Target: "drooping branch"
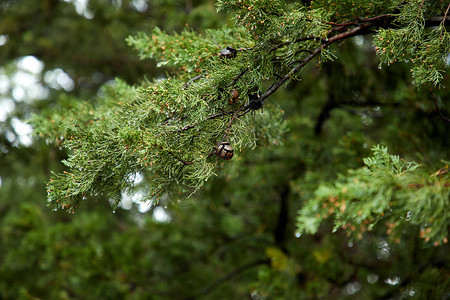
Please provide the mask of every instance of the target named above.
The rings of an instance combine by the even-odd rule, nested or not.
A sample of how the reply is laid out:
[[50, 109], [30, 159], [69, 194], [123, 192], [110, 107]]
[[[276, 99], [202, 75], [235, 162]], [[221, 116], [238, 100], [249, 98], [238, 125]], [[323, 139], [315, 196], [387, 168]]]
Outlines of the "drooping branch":
[[[320, 41], [320, 45], [312, 50], [303, 50], [309, 54], [302, 60], [294, 60], [288, 65], [296, 65], [271, 85], [257, 100], [261, 104], [284, 84], [290, 79], [294, 77], [297, 73], [324, 50], [333, 44], [358, 35], [364, 35], [369, 33], [373, 33], [376, 28], [388, 28], [398, 26], [393, 24], [394, 16], [387, 14], [377, 16], [363, 19], [358, 19], [341, 23], [323, 22], [333, 26], [327, 34], [328, 38], [324, 38], [315, 36], [310, 36], [301, 38], [288, 42], [283, 42], [272, 47], [269, 51], [269, 53], [288, 45], [312, 40], [315, 41]], [[224, 139], [234, 120], [255, 109], [254, 103], [250, 102], [234, 110], [228, 111], [222, 111], [206, 117], [203, 121], [211, 120], [229, 115], [233, 115], [224, 134]], [[448, 7], [445, 15], [441, 17], [432, 18], [426, 21], [426, 26], [435, 26], [448, 21], [449, 17], [447, 16]], [[249, 69], [245, 68], [242, 72], [237, 75], [227, 86], [228, 88], [236, 84]], [[195, 127], [196, 125], [192, 124], [176, 130], [178, 132], [184, 131]], [[189, 86], [190, 83], [203, 77], [204, 76], [200, 75], [195, 77], [186, 83], [185, 87]], [[436, 106], [439, 114], [444, 120], [449, 121], [448, 118], [442, 116], [438, 106]]]
[[450, 6], [450, 2], [447, 8], [441, 23], [441, 26], [443, 26], [446, 20], [448, 12], [449, 12]]
[[[313, 50], [304, 51], [309, 53], [303, 60], [293, 61], [290, 65], [297, 63], [294, 67], [277, 81], [272, 84], [260, 97], [258, 100], [261, 104], [304, 67], [324, 50], [333, 44], [358, 35], [364, 35], [368, 33], [373, 33], [375, 28], [385, 28], [392, 27], [394, 17], [389, 14], [384, 14], [379, 16], [340, 23], [334, 23], [326, 22], [326, 24], [334, 26], [329, 30], [328, 38], [324, 38], [313, 36], [303, 37], [290, 42], [281, 43], [272, 47], [269, 51], [269, 53], [290, 44], [313, 40], [322, 42], [319, 46]], [[235, 110], [222, 112], [213, 114], [205, 118], [204, 121], [213, 119], [229, 115], [233, 115], [232, 121], [244, 115], [253, 109], [254, 103], [250, 103]], [[438, 24], [447, 20], [447, 14], [442, 17], [438, 17], [427, 20], [427, 25], [432, 26], [437, 22]], [[233, 86], [249, 69], [247, 67], [230, 82], [227, 87]], [[187, 125], [177, 131], [184, 131], [195, 127], [195, 125]], [[336, 34], [337, 31], [341, 33]], [[199, 79], [200, 77], [194, 79]]]
[[[373, 33], [375, 28], [387, 28], [392, 27], [393, 15], [388, 14], [381, 15], [369, 18], [342, 23], [326, 23], [334, 26], [329, 32], [331, 34], [337, 31], [340, 31], [350, 26], [357, 26], [341, 33], [333, 36], [327, 39], [316, 37], [307, 37], [287, 43], [282, 43], [273, 47], [269, 52], [277, 49], [289, 44], [309, 40], [321, 40], [321, 45], [311, 52], [307, 57], [302, 60], [285, 75], [281, 79], [277, 81], [263, 94], [259, 100], [262, 102], [282, 86], [285, 82], [289, 80], [314, 58], [333, 43], [341, 41], [351, 37]], [[450, 21], [450, 19], [447, 15], [450, 5], [443, 17], [437, 17], [426, 20], [426, 26], [437, 26], [446, 22]], [[249, 111], [249, 106], [246, 106], [245, 112]]]
[[198, 75], [194, 77], [185, 83], [183, 87], [185, 88], [189, 87], [190, 84], [195, 81], [202, 78], [203, 76], [203, 74], [199, 74], [201, 75]]
[[248, 68], [247, 68], [243, 70], [239, 75], [235, 77], [233, 81], [231, 83], [227, 85], [227, 89], [228, 88], [236, 84], [236, 82], [250, 69]]
[[236, 111], [233, 115], [225, 131], [223, 138], [224, 141], [226, 137], [230, 131], [231, 127], [233, 122], [244, 107], [244, 105], [241, 105]]
[[[325, 40], [323, 40], [321, 45], [314, 50], [304, 59], [300, 62], [279, 80], [272, 85], [264, 94], [262, 94], [259, 100], [263, 102], [271, 95], [281, 87], [284, 83], [290, 79], [297, 73], [313, 59], [318, 55], [325, 49], [335, 42], [343, 40], [355, 36], [366, 30], [374, 25], [369, 22], [368, 23], [364, 23], [354, 28]], [[249, 106], [246, 107], [249, 109]]]
[[269, 54], [270, 53], [274, 51], [287, 45], [312, 40], [317, 41], [319, 40], [323, 42], [323, 43], [327, 42], [327, 39], [315, 36], [307, 36], [309, 37], [305, 37], [299, 38], [293, 41], [281, 43], [273, 47], [269, 50]]

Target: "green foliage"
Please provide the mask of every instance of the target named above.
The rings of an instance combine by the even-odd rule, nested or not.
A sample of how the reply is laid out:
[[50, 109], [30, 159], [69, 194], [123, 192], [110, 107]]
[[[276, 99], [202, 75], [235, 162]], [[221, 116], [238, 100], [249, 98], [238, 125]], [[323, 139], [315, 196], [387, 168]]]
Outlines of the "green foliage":
[[412, 172], [420, 166], [414, 162], [406, 162], [400, 159], [399, 156], [388, 154], [388, 148], [384, 147], [378, 145], [373, 148], [373, 157], [368, 157], [363, 159], [365, 165], [369, 167], [372, 172], [381, 171], [386, 171], [391, 173], [394, 175], [401, 175], [408, 172]]
[[[270, 136], [274, 143], [279, 143], [279, 138], [285, 130], [285, 126], [272, 118], [258, 118], [259, 127], [253, 126], [255, 120], [247, 114], [251, 109], [248, 105], [252, 93], [259, 93], [264, 79], [273, 79], [287, 73], [291, 79], [296, 77], [295, 71], [290, 70], [293, 64], [306, 64], [313, 56], [314, 51], [321, 54], [321, 61], [331, 60], [333, 56], [322, 43], [327, 43], [333, 24], [327, 21], [341, 15], [338, 9], [333, 16], [325, 5], [314, 2], [314, 10], [301, 6], [288, 6], [280, 1], [218, 1], [218, 9], [233, 13], [238, 27], [231, 29], [207, 30], [203, 35], [186, 29], [179, 34], [168, 35], [157, 27], [150, 34], [140, 33], [127, 39], [128, 44], [138, 51], [141, 59], [156, 58], [159, 66], [167, 67], [172, 76], [151, 82], [145, 80], [140, 87], [130, 87], [120, 81], [96, 103], [96, 108], [78, 104], [65, 112], [49, 113], [52, 118], [37, 116], [34, 123], [42, 136], [56, 135], [59, 142], [72, 153], [64, 163], [71, 170], [62, 174], [54, 174], [48, 186], [48, 202], [54, 207], [73, 211], [83, 199], [98, 194], [105, 195], [114, 206], [119, 205], [121, 192], [133, 188], [134, 174], [143, 173], [150, 183], [144, 199], [157, 202], [162, 198], [179, 193], [191, 193], [197, 191], [213, 174], [218, 161], [212, 155], [220, 141], [228, 140], [238, 150], [246, 146], [254, 147], [257, 136], [263, 135], [268, 127], [275, 132]], [[377, 39], [379, 49], [386, 49], [386, 45], [379, 42], [397, 41], [394, 46], [397, 57], [405, 55], [399, 53], [408, 49], [408, 58], [424, 47], [410, 47], [410, 40], [405, 41], [393, 36], [400, 30], [418, 33], [407, 36], [417, 42], [431, 40], [438, 44], [430, 48], [435, 55], [430, 61], [435, 63], [447, 49], [442, 47], [446, 32], [443, 25], [438, 28], [441, 34], [424, 35], [423, 21], [425, 8], [417, 4], [401, 5], [402, 12], [397, 21], [407, 27], [379, 31]], [[351, 15], [370, 17], [365, 14], [392, 9], [393, 3], [378, 6], [360, 3], [350, 10], [346, 6], [346, 2], [335, 4]], [[221, 51], [227, 45], [237, 49], [232, 58], [222, 56]], [[239, 94], [239, 101], [236, 105], [229, 101], [231, 89]], [[308, 231], [314, 231], [319, 223], [316, 219], [308, 220]], [[382, 50], [382, 61], [397, 59]], [[442, 76], [434, 76], [430, 73], [426, 78], [438, 83]], [[275, 116], [266, 108], [266, 115]], [[413, 71], [413, 77], [417, 79], [417, 72]], [[438, 9], [428, 9], [436, 13], [442, 6]], [[273, 126], [270, 122], [282, 125]], [[258, 133], [256, 127], [264, 132]]]
[[334, 184], [324, 184], [318, 187], [315, 193], [315, 199], [308, 200], [300, 211], [297, 219], [298, 233], [315, 233], [325, 218], [334, 218], [334, 230], [343, 229], [350, 235], [362, 239], [365, 232], [372, 230], [375, 225], [386, 226], [386, 234], [393, 240], [399, 242], [405, 230], [414, 225], [420, 227], [420, 237], [436, 245], [447, 242], [447, 226], [450, 220], [446, 207], [449, 205], [450, 196], [448, 166], [446, 166], [430, 176], [424, 176], [419, 170], [419, 165], [414, 162], [405, 162], [397, 156], [388, 154], [387, 148], [376, 146], [373, 150], [373, 157], [365, 158], [364, 162], [367, 167], [349, 171], [345, 176], [340, 175]]
[[443, 21], [437, 26], [430, 30], [425, 27], [426, 19], [446, 10], [448, 4], [441, 1], [431, 1], [427, 2], [419, 1], [409, 1], [402, 6], [397, 20], [401, 28], [393, 29], [381, 29], [378, 33], [374, 41], [381, 63], [389, 65], [395, 62], [411, 62], [411, 70], [413, 77], [413, 82], [416, 87], [421, 87], [431, 83], [435, 86], [440, 86], [443, 76], [445, 65], [446, 57], [450, 51], [450, 35], [447, 31]]
[[[445, 34], [436, 31], [447, 8], [443, 1], [219, 1], [217, 8], [229, 16], [215, 14], [213, 1], [119, 1], [89, 0], [90, 19], [77, 12], [72, 1], [8, 1], [8, 9], [0, 12], [0, 28], [7, 37], [0, 56], [9, 62], [1, 76], [15, 73], [14, 58], [31, 53], [45, 64], [44, 72], [59, 67], [71, 77], [76, 88], [68, 92], [49, 86], [48, 100], [16, 103], [15, 117], [25, 118], [34, 111], [33, 128], [49, 146], [43, 145], [37, 136], [31, 148], [12, 143], [10, 118], [0, 124], [0, 299], [246, 299], [350, 299], [442, 298], [448, 295], [449, 276], [448, 207], [448, 162], [448, 89], [415, 89], [411, 83], [413, 61], [396, 63], [381, 69], [373, 45], [386, 30], [417, 30], [418, 44], [406, 40], [397, 46], [413, 57], [422, 51], [419, 45], [434, 45], [432, 59], [438, 51], [445, 60]], [[214, 155], [214, 146], [225, 138], [234, 147], [234, 159], [225, 161]], [[263, 109], [247, 109], [260, 90], [263, 99]], [[236, 56], [227, 58], [218, 54], [229, 45], [236, 50]], [[2, 97], [13, 98], [17, 91], [12, 85]], [[129, 45], [143, 58], [142, 62], [126, 48], [125, 36]], [[442, 71], [441, 86], [449, 85], [449, 77]], [[139, 212], [146, 200], [151, 205], [145, 213]], [[147, 9], [136, 10], [136, 5], [146, 2]], [[51, 176], [47, 195], [43, 184]], [[436, 70], [449, 71], [445, 63]]]
[[[256, 136], [265, 135], [273, 141], [285, 130], [285, 125], [273, 126], [281, 122], [273, 118], [280, 113], [265, 111], [266, 116], [258, 121], [259, 125], [254, 127], [253, 117], [249, 114], [235, 122], [234, 127], [230, 129], [228, 125], [234, 117], [230, 114], [211, 119], [211, 112], [219, 112], [218, 108], [223, 105], [223, 101], [217, 101], [211, 94], [217, 91], [213, 82], [193, 83], [192, 86], [204, 85], [200, 90], [184, 89], [184, 82], [173, 79], [167, 79], [153, 84], [146, 88], [134, 89], [119, 81], [107, 100], [103, 99], [94, 110], [84, 110], [86, 106], [78, 105], [68, 110], [62, 118], [57, 112], [55, 118], [47, 118], [38, 117], [36, 123], [42, 135], [49, 134], [46, 130], [53, 128], [64, 128], [60, 138], [64, 146], [73, 152], [65, 163], [72, 171], [54, 175], [48, 186], [49, 200], [52, 205], [73, 211], [86, 196], [104, 193], [116, 207], [120, 200], [120, 192], [133, 186], [133, 174], [143, 171], [153, 184], [148, 192], [150, 199], [157, 200], [163, 195], [176, 191], [185, 186], [197, 189], [213, 174], [213, 167], [218, 160], [210, 157], [209, 153], [213, 152], [216, 144], [226, 136], [235, 145], [237, 150], [244, 146], [254, 145]], [[264, 126], [264, 122], [273, 122], [271, 126]], [[111, 101], [118, 105], [111, 110]], [[260, 129], [261, 133], [255, 133], [254, 129]], [[83, 110], [87, 118], [83, 120]]]
[[328, 11], [332, 20], [352, 20], [360, 18], [367, 18], [379, 14], [388, 13], [392, 12], [395, 7], [401, 4], [402, 1], [397, 0], [379, 1], [355, 0], [357, 1], [340, 0], [336, 1], [330, 0], [312, 0], [311, 3], [311, 7], [316, 9], [320, 8]]
[[[219, 11], [223, 10], [234, 15], [236, 25], [241, 26], [246, 29], [249, 34], [254, 41], [253, 55], [252, 60], [256, 62], [251, 68], [254, 73], [259, 71], [261, 79], [272, 78], [288, 72], [294, 63], [303, 59], [312, 51], [320, 45], [320, 40], [326, 38], [330, 26], [321, 21], [328, 18], [327, 12], [323, 10], [308, 10], [301, 6], [295, 6], [291, 7], [284, 4], [283, 1], [218, 1], [217, 6]], [[324, 48], [322, 52], [322, 61], [325, 61], [329, 54]], [[292, 78], [297, 78], [296, 74], [292, 74]]]
[[[141, 59], [156, 58], [159, 66], [167, 67], [171, 77], [151, 82], [146, 81], [138, 88], [128, 87], [119, 81], [112, 91], [96, 104], [94, 112], [87, 105], [78, 105], [62, 117], [59, 111], [51, 119], [57, 125], [49, 124], [48, 118], [37, 117], [34, 123], [42, 136], [57, 135], [63, 146], [74, 152], [65, 163], [72, 171], [54, 176], [49, 185], [49, 201], [53, 206], [72, 210], [77, 207], [82, 199], [97, 193], [105, 194], [116, 207], [120, 199], [120, 192], [133, 187], [131, 179], [136, 172], [145, 172], [150, 181], [146, 199], [156, 200], [171, 193], [198, 189], [212, 174], [217, 161], [211, 157], [216, 145], [226, 139], [239, 148], [243, 145], [254, 145], [256, 136], [262, 135], [254, 131], [253, 120], [247, 113], [252, 109], [247, 105], [252, 93], [259, 93], [264, 79], [273, 79], [288, 72], [290, 78], [296, 78], [296, 72], [291, 70], [292, 66], [306, 64], [313, 56], [313, 52], [321, 54], [321, 62], [335, 58], [321, 43], [327, 42], [334, 23], [327, 22], [331, 15], [322, 5], [314, 4], [315, 10], [300, 6], [289, 6], [279, 1], [218, 1], [218, 9], [233, 13], [238, 26], [232, 29], [207, 30], [203, 35], [186, 29], [179, 34], [168, 35], [157, 27], [150, 34], [140, 33], [127, 39], [128, 43], [138, 51]], [[222, 57], [221, 52], [226, 46], [234, 47], [237, 57]], [[239, 93], [239, 103], [228, 105], [232, 88]], [[357, 4], [351, 14], [369, 12]], [[390, 5], [373, 6], [370, 12], [375, 13]], [[272, 135], [272, 139], [284, 132], [286, 127], [281, 125], [278, 132]], [[410, 21], [406, 16], [401, 15], [402, 22]], [[62, 132], [56, 133], [51, 129], [63, 128]], [[271, 123], [266, 122], [259, 127], [269, 127]], [[406, 5], [404, 9], [410, 14], [411, 7]], [[437, 54], [443, 49], [434, 47]], [[377, 40], [384, 40], [382, 32]], [[341, 8], [347, 10], [343, 1]], [[385, 60], [391, 57], [381, 57]]]
[[217, 57], [221, 49], [227, 46], [237, 44], [241, 47], [249, 46], [241, 43], [246, 41], [246, 33], [242, 30], [225, 28], [214, 30], [206, 30], [204, 34], [199, 33], [186, 29], [179, 34], [175, 33], [171, 35], [166, 34], [156, 27], [150, 36], [143, 32], [138, 33], [136, 36], [131, 36], [127, 38], [128, 44], [137, 50], [141, 59], [155, 58], [158, 62], [158, 66], [163, 66], [178, 69], [179, 73], [183, 72], [194, 74], [198, 73], [206, 68], [210, 68], [217, 64]]

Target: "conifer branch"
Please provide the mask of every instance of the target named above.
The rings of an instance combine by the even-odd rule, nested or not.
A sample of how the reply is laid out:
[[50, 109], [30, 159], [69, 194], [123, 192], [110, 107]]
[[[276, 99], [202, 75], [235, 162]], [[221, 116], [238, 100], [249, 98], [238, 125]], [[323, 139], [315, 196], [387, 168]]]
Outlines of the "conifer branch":
[[191, 161], [186, 161], [182, 159], [178, 156], [169, 150], [166, 149], [160, 145], [153, 144], [155, 145], [152, 145], [166, 152], [174, 158], [180, 162], [183, 163], [183, 167], [185, 165], [190, 165], [194, 163]]
[[[291, 79], [295, 79], [300, 70], [318, 56], [325, 60], [331, 57], [329, 51], [325, 51], [330, 45], [358, 35], [368, 34], [380, 29], [374, 42], [382, 62], [389, 64], [395, 61], [411, 61], [415, 67], [412, 71], [416, 86], [431, 82], [438, 85], [443, 77], [441, 67], [441, 52], [448, 53], [448, 46], [445, 42], [449, 35], [442, 27], [430, 33], [423, 31], [424, 18], [417, 22], [411, 22], [424, 15], [420, 12], [419, 3], [415, 3], [409, 11], [398, 17], [389, 9], [369, 18], [348, 20], [347, 16], [328, 23], [325, 11], [307, 13], [301, 10], [285, 11], [286, 7], [275, 1], [274, 6], [251, 1], [252, 6], [244, 7], [235, 1], [221, 3], [223, 9], [236, 12], [241, 28], [209, 31], [205, 37], [188, 30], [171, 36], [156, 28], [151, 37], [145, 34], [127, 40], [138, 49], [142, 58], [155, 58], [161, 61], [160, 65], [176, 69], [181, 76], [155, 82], [141, 89], [134, 89], [123, 83], [117, 85], [106, 98], [113, 100], [117, 98], [130, 99], [116, 104], [121, 108], [114, 111], [107, 104], [97, 114], [84, 112], [83, 116], [76, 116], [77, 111], [83, 112], [82, 108], [74, 108], [68, 116], [81, 121], [100, 117], [100, 121], [87, 128], [78, 128], [69, 118], [58, 121], [68, 128], [62, 129], [46, 123], [52, 132], [73, 132], [75, 138], [66, 139], [65, 145], [75, 153], [68, 158], [68, 167], [78, 170], [76, 182], [69, 175], [56, 175], [48, 190], [53, 205], [64, 208], [58, 201], [64, 200], [63, 204], [77, 203], [80, 193], [90, 195], [97, 190], [118, 199], [110, 190], [118, 191], [131, 184], [127, 179], [130, 173], [148, 166], [146, 162], [149, 153], [153, 158], [151, 172], [163, 176], [149, 182], [153, 190], [159, 190], [163, 194], [170, 193], [174, 186], [180, 182], [199, 188], [207, 178], [213, 174], [214, 163], [207, 162], [204, 155], [220, 137], [228, 138], [237, 145], [243, 145], [251, 134], [250, 144], [254, 143], [254, 128], [247, 119], [240, 123], [235, 121], [249, 112], [261, 109], [265, 100]], [[196, 167], [176, 178], [170, 176], [182, 168], [195, 163]], [[273, 84], [263, 92], [257, 89], [263, 79], [271, 78]], [[437, 24], [442, 24], [448, 17], [449, 7], [440, 5], [438, 13], [447, 11]], [[217, 55], [218, 44], [240, 46], [238, 50], [229, 46]], [[236, 105], [238, 93], [249, 98]], [[118, 150], [116, 144], [122, 140], [127, 146]], [[267, 124], [272, 117], [266, 114], [262, 123]], [[188, 130], [201, 127], [201, 135]], [[272, 136], [280, 135], [284, 130], [277, 128]], [[448, 121], [442, 114], [434, 98], [439, 115]], [[231, 96], [227, 104], [222, 97]], [[161, 156], [153, 152], [163, 149]], [[114, 164], [110, 164], [114, 157], [118, 159]], [[98, 162], [92, 166], [91, 160]], [[236, 130], [230, 130], [234, 124]], [[80, 187], [77, 182], [84, 182]]]
[[[381, 23], [380, 28], [389, 27], [394, 18], [391, 14], [383, 14], [378, 16], [348, 22], [340, 23], [324, 22], [327, 24], [335, 26], [330, 30], [330, 34], [336, 31], [339, 31], [349, 26], [358, 25], [358, 26], [339, 34], [333, 36], [327, 39], [313, 36], [304, 37], [291, 42], [282, 43], [273, 47], [269, 52], [269, 53], [286, 45], [298, 42], [310, 40], [320, 40], [322, 44], [319, 47], [312, 51], [308, 50], [303, 51], [311, 53], [307, 57], [300, 61], [294, 61], [289, 64], [290, 65], [297, 62], [299, 63], [289, 72], [278, 81], [276, 82], [261, 96], [260, 101], [262, 102], [272, 94], [310, 61], [333, 43], [358, 35], [369, 33], [368, 29], [375, 26], [376, 24]], [[446, 20], [448, 9], [442, 21]]]
[[198, 75], [194, 77], [185, 83], [183, 87], [186, 88], [193, 82], [203, 77], [203, 75], [201, 74], [199, 75]]
[[[383, 14], [378, 16], [341, 23], [325, 22], [321, 23], [334, 26], [329, 32], [328, 37], [334, 32], [341, 31], [350, 26], [357, 26], [342, 33], [326, 38], [315, 36], [310, 36], [299, 38], [293, 41], [281, 43], [273, 47], [268, 51], [270, 53], [287, 45], [312, 40], [316, 41], [320, 40], [321, 45], [313, 50], [306, 49], [297, 51], [295, 54], [302, 52], [306, 52], [310, 54], [302, 60], [294, 60], [287, 65], [298, 64], [283, 76], [271, 86], [258, 100], [262, 104], [266, 99], [291, 78], [308, 63], [325, 49], [334, 43], [354, 36], [367, 33], [369, 28], [381, 22], [381, 28], [389, 27], [394, 17], [390, 14]], [[235, 111], [224, 111], [208, 116], [203, 120], [209, 120], [228, 115], [233, 114], [233, 115], [225, 131], [229, 131], [234, 120], [241, 117], [252, 110], [253, 103], [250, 102], [240, 107]], [[231, 81], [227, 86], [228, 88], [234, 85], [250, 68], [246, 68]], [[200, 74], [188, 81], [183, 87], [189, 86], [191, 82], [199, 79], [204, 76]], [[195, 127], [195, 125], [188, 125], [176, 131], [179, 132], [184, 131]], [[251, 50], [254, 48], [240, 48], [239, 51]], [[442, 21], [443, 22], [446, 20], [448, 9]], [[225, 132], [224, 138], [228, 135]], [[439, 115], [442, 116], [438, 108]]]
[[269, 50], [269, 54], [270, 53], [284, 46], [296, 43], [311, 40], [318, 41], [319, 39], [322, 43], [326, 43], [328, 41], [327, 39], [315, 36], [309, 36], [307, 37], [299, 38], [293, 41], [292, 41], [281, 43], [273, 47]]
[[[290, 79], [309, 62], [324, 50], [332, 44], [338, 41], [352, 37], [373, 26], [369, 21], [368, 23], [364, 23], [356, 27], [345, 32], [332, 37], [326, 40], [322, 41], [322, 44], [314, 50], [309, 55], [293, 68], [284, 76], [280, 80], [276, 82], [258, 99], [262, 102], [281, 87], [284, 83]], [[379, 20], [384, 18], [391, 17], [390, 15], [384, 15], [376, 18], [371, 18], [370, 21]], [[247, 109], [249, 109], [249, 105], [247, 105]]]
[[209, 116], [205, 118], [205, 120], [209, 120], [214, 119], [219, 117], [223, 117], [223, 116], [232, 114], [235, 112], [233, 111], [222, 111], [221, 113], [217, 113]]
[[236, 117], [239, 113], [245, 106], [246, 105], [241, 105], [237, 111], [236, 109], [236, 111], [233, 115], [225, 131], [223, 138], [224, 141], [227, 136], [229, 132], [233, 122], [234, 121]]
[[247, 48], [240, 48], [236, 49], [237, 52], [242, 51], [247, 51], [255, 49], [253, 47], [249, 47]]
[[441, 26], [444, 26], [444, 21], [446, 20], [447, 16], [448, 13], [450, 8], [450, 3], [447, 8], [441, 23]]
[[369, 18], [359, 19], [353, 20], [355, 21], [350, 21], [342, 23], [337, 23], [325, 21], [321, 22], [328, 25], [331, 25], [337, 27], [347, 27], [353, 25], [355, 26], [364, 23], [372, 22], [376, 22], [380, 20], [384, 20], [391, 19], [394, 17], [390, 14], [383, 14], [381, 15]]
[[243, 70], [239, 75], [235, 77], [233, 81], [227, 85], [227, 89], [228, 88], [236, 84], [236, 82], [250, 69], [248, 68], [247, 68]]
[[[203, 121], [210, 120], [228, 115], [233, 114], [232, 120], [233, 120], [237, 117], [239, 117], [241, 116], [236, 114], [241, 111], [244, 106], [242, 106], [236, 111], [222, 111], [222, 112], [211, 115], [203, 119]], [[171, 131], [169, 132], [182, 132], [196, 127], [195, 123], [190, 125], [186, 125], [186, 126], [182, 128], [177, 130]], [[165, 133], [161, 133], [156, 135], [155, 136], [155, 137], [163, 135]], [[227, 128], [231, 127], [230, 124]]]

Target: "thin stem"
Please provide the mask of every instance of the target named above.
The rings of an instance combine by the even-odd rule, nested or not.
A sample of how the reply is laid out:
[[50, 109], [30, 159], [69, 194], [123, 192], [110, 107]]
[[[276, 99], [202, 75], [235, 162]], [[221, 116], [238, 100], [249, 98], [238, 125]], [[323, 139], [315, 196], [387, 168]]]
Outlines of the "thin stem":
[[281, 43], [273, 47], [269, 50], [269, 54], [270, 53], [284, 46], [289, 45], [295, 43], [311, 40], [315, 40], [316, 41], [320, 40], [323, 43], [327, 42], [327, 39], [321, 37], [313, 36], [309, 36], [307, 37], [299, 38], [293, 41]]
[[235, 50], [239, 52], [240, 51], [247, 51], [255, 49], [253, 47], [249, 47], [247, 48], [239, 48]]
[[[262, 102], [275, 92], [286, 82], [290, 79], [313, 59], [333, 43], [358, 35], [367, 34], [369, 28], [376, 26], [377, 23], [382, 22], [379, 27], [385, 27], [389, 25], [393, 18], [393, 16], [389, 14], [383, 14], [378, 16], [342, 23], [323, 22], [323, 23], [335, 26], [330, 32], [341, 30], [346, 27], [354, 25], [359, 25], [342, 33], [340, 33], [328, 38], [324, 38], [313, 36], [304, 37], [293, 41], [279, 44], [270, 49], [269, 53], [284, 46], [292, 43], [310, 40], [321, 40], [321, 45], [312, 51], [308, 50], [300, 50], [309, 53], [303, 60], [293, 61], [289, 65], [297, 63], [290, 71], [275, 82], [272, 85], [258, 100]], [[233, 115], [227, 127], [227, 132], [235, 119], [243, 116], [252, 110], [249, 103], [246, 105], [242, 105], [237, 111], [224, 111], [206, 117], [203, 121], [209, 120], [228, 115], [233, 114]], [[232, 86], [250, 69], [246, 68], [238, 75], [232, 81], [227, 87]], [[441, 118], [450, 123], [449, 119], [442, 115], [437, 104], [434, 94], [433, 99], [439, 114]], [[194, 125], [188, 125], [173, 132], [181, 132], [195, 127], [197, 125], [193, 124]], [[442, 20], [442, 22], [447, 21], [447, 15], [450, 9], [450, 4]], [[202, 75], [198, 75], [186, 83], [187, 84], [202, 77]], [[248, 48], [246, 49], [238, 49], [241, 50], [250, 50], [253, 48]], [[224, 138], [228, 135], [225, 133]]]
[[[333, 43], [356, 35], [364, 30], [369, 28], [374, 25], [371, 23], [365, 23], [345, 32], [332, 37], [328, 39], [324, 42], [310, 54], [298, 64], [293, 68], [283, 77], [264, 93], [259, 100], [262, 102], [266, 99], [277, 90], [288, 80], [301, 69], [309, 62], [326, 48]], [[375, 18], [371, 18], [371, 20], [377, 20], [383, 18], [380, 16]], [[386, 17], [390, 17], [390, 15], [383, 15]]]
[[203, 75], [201, 74], [199, 75], [198, 75], [194, 77], [185, 83], [183, 87], [186, 88], [194, 81], [195, 81], [203, 77]]
[[450, 123], [450, 119], [444, 116], [441, 112], [439, 107], [437, 103], [437, 100], [433, 92], [431, 90], [431, 96], [432, 98], [438, 113], [441, 118], [442, 119]]
[[227, 136], [231, 127], [233, 122], [238, 114], [245, 106], [246, 105], [241, 105], [237, 111], [236, 109], [236, 111], [233, 115], [225, 131], [223, 138], [224, 141]]
[[444, 23], [445, 21], [450, 8], [450, 4], [449, 4], [445, 13], [442, 21], [441, 24], [442, 28], [444, 25]]
[[236, 84], [236, 83], [249, 69], [248, 67], [245, 69], [237, 76], [236, 77], [231, 83], [227, 85], [227, 89], [228, 88]]
[[167, 152], [169, 154], [174, 158], [182, 163], [184, 164], [182, 165], [189, 165], [193, 164], [193, 161], [186, 161], [182, 159], [175, 154], [169, 150], [165, 149], [163, 146], [156, 144], [152, 144], [156, 147], [162, 150]]
[[223, 112], [212, 115], [209, 116], [204, 119], [205, 120], [216, 119], [214, 118], [220, 117], [234, 113], [234, 111], [223, 111]]

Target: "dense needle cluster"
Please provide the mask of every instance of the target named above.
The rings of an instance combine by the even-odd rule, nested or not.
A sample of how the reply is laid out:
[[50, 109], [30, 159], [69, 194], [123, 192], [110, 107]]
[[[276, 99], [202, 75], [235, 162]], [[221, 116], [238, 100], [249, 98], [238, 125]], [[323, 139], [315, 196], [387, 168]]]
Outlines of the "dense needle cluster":
[[[55, 141], [70, 151], [70, 157], [64, 162], [70, 170], [60, 174], [54, 174], [48, 185], [48, 202], [55, 208], [72, 211], [85, 199], [92, 195], [103, 195], [116, 207], [120, 201], [121, 194], [134, 188], [133, 178], [138, 172], [146, 178], [145, 199], [157, 203], [160, 198], [177, 194], [188, 195], [199, 189], [214, 173], [217, 166], [237, 156], [242, 149], [256, 147], [256, 137], [264, 137], [267, 144], [279, 144], [287, 126], [281, 121], [283, 112], [274, 105], [265, 105], [268, 98], [281, 87], [293, 80], [300, 79], [301, 70], [308, 64], [321, 63], [336, 59], [331, 47], [355, 36], [375, 33], [374, 43], [382, 64], [390, 64], [401, 61], [410, 63], [414, 82], [419, 88], [428, 84], [439, 85], [443, 75], [444, 54], [450, 52], [450, 38], [446, 29], [448, 4], [440, 1], [306, 1], [307, 5], [299, 4], [287, 4], [282, 1], [221, 0], [217, 2], [218, 10], [226, 11], [234, 17], [235, 26], [198, 33], [187, 28], [179, 33], [168, 34], [156, 28], [150, 33], [140, 33], [127, 39], [128, 44], [136, 49], [142, 59], [155, 59], [166, 71], [166, 77], [142, 82], [139, 86], [131, 87], [117, 79], [115, 86], [106, 87], [95, 105], [69, 103], [66, 111], [52, 112], [35, 120], [36, 128], [44, 138]], [[344, 213], [349, 206], [333, 193], [318, 196], [324, 199], [323, 209], [314, 214], [322, 218], [331, 216], [338, 211]], [[319, 221], [310, 222], [313, 209], [306, 207], [299, 222], [300, 230], [314, 231]], [[375, 220], [368, 217], [358, 226], [350, 224], [351, 218], [337, 225], [345, 228], [367, 228]], [[443, 235], [438, 232], [426, 236], [443, 242]], [[360, 210], [364, 217], [373, 210], [365, 208]], [[264, 114], [248, 114], [264, 108]], [[214, 148], [217, 155], [209, 155]]]

